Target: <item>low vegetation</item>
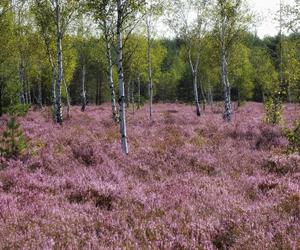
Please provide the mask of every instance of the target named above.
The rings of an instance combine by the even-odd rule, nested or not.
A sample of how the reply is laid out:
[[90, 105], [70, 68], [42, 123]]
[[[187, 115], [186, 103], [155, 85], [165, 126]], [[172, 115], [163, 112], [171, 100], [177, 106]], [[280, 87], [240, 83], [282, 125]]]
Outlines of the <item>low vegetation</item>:
[[[74, 118], [65, 121], [63, 128], [53, 122], [51, 116], [45, 116], [43, 112], [31, 110], [25, 117], [18, 118], [28, 145], [26, 152], [18, 157], [0, 159], [0, 164], [7, 166], [0, 169], [0, 249], [59, 249], [66, 248], [85, 249], [89, 248], [122, 249], [271, 249], [296, 249], [300, 248], [299, 235], [300, 230], [299, 209], [299, 186], [300, 160], [299, 151], [286, 152], [294, 143], [284, 136], [283, 125], [264, 124], [265, 111], [262, 104], [248, 103], [234, 112], [232, 124], [225, 123], [219, 113], [212, 112], [217, 108], [207, 107], [201, 119], [197, 120], [191, 106], [175, 104], [156, 104], [152, 122], [147, 116], [148, 106], [133, 113], [128, 112], [128, 138], [131, 149], [129, 156], [120, 153], [118, 129], [111, 120], [111, 106], [107, 104], [97, 108], [89, 106], [84, 114], [79, 107], [73, 107]], [[289, 128], [293, 128], [300, 109], [294, 105], [284, 105], [283, 118]], [[1, 129], [5, 130], [5, 118], [1, 118]]]

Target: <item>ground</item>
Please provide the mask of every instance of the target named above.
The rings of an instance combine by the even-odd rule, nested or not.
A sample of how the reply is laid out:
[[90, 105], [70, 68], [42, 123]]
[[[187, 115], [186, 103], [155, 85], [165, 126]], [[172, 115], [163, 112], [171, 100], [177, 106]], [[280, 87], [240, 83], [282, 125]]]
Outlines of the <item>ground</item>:
[[[110, 105], [106, 104], [100, 107], [90, 106], [84, 114], [78, 106], [71, 110], [71, 118], [61, 127], [52, 123], [49, 109], [31, 111], [24, 117], [19, 119], [29, 146], [19, 159], [0, 159], [0, 249], [265, 249], [300, 249], [300, 158], [299, 154], [287, 155], [286, 150], [288, 143], [282, 134], [282, 126], [291, 126], [299, 116], [300, 108], [292, 105], [286, 105], [284, 115], [285, 123], [279, 126], [263, 124], [264, 110], [262, 104], [248, 103], [234, 112], [232, 124], [222, 122], [221, 106], [208, 107], [202, 117], [198, 118], [193, 107], [181, 104], [158, 104], [154, 106], [153, 121], [149, 120], [147, 105], [136, 112], [128, 111], [128, 136], [130, 155], [126, 156], [121, 152], [118, 128], [112, 121]], [[0, 119], [0, 127], [4, 129], [7, 116]]]

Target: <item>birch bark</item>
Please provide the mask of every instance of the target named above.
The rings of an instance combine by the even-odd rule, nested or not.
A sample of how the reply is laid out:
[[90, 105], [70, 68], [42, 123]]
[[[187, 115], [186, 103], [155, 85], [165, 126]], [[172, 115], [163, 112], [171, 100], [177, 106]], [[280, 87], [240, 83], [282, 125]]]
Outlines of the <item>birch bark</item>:
[[86, 67], [84, 64], [82, 67], [82, 81], [81, 92], [82, 104], [81, 111], [83, 112], [85, 111], [87, 102], [86, 97], [85, 81], [86, 79]]
[[118, 68], [119, 88], [119, 104], [120, 120], [120, 124], [121, 142], [122, 148], [125, 154], [128, 154], [127, 132], [126, 131], [126, 115], [125, 90], [124, 83], [123, 64], [122, 62], [123, 58], [122, 31], [123, 11], [122, 0], [117, 0], [117, 10], [118, 14], [117, 21], [117, 64]]
[[223, 119], [228, 122], [230, 122], [232, 113], [231, 101], [230, 84], [228, 79], [228, 75], [226, 57], [226, 47], [225, 34], [226, 30], [225, 17], [222, 17], [221, 38], [221, 82], [224, 88], [224, 110]]
[[112, 115], [112, 119], [116, 122], [118, 121], [118, 117], [116, 105], [116, 97], [114, 85], [113, 76], [113, 65], [112, 60], [111, 49], [110, 40], [108, 32], [108, 28], [106, 20], [104, 20], [104, 30], [105, 36], [106, 50], [106, 54], [108, 66], [107, 71], [108, 80], [110, 91], [111, 97]]
[[146, 23], [147, 31], [147, 56], [148, 74], [148, 81], [149, 87], [148, 85], [149, 91], [149, 102], [150, 100], [149, 109], [149, 115], [151, 120], [152, 118], [153, 100], [153, 87], [152, 70], [151, 51], [151, 15], [150, 13], [147, 17]]
[[188, 54], [189, 58], [189, 62], [192, 73], [193, 79], [194, 95], [194, 99], [196, 108], [196, 112], [197, 116], [201, 116], [201, 111], [199, 99], [198, 90], [198, 82], [197, 84], [198, 78], [198, 67], [200, 58], [200, 54], [198, 53], [195, 65], [195, 67], [192, 61], [191, 50], [191, 45], [189, 48]]
[[55, 0], [56, 6], [55, 5], [56, 18], [56, 29], [57, 35], [56, 33], [57, 43], [57, 69], [58, 75], [57, 73], [56, 90], [56, 122], [62, 125], [63, 121], [62, 113], [61, 94], [61, 86], [63, 78], [63, 74], [62, 49], [62, 41], [61, 20], [61, 13], [59, 0]]
[[141, 103], [141, 97], [140, 99], [141, 93], [141, 88], [140, 75], [139, 75], [137, 79], [138, 81], [138, 109], [140, 109]]

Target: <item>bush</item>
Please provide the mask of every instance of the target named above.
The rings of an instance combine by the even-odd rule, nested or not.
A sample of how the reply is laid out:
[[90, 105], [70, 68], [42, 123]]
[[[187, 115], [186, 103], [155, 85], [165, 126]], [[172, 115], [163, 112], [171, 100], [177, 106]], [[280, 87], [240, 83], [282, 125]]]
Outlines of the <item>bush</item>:
[[30, 106], [31, 105], [25, 104], [18, 104], [11, 106], [7, 109], [7, 113], [13, 116], [24, 116], [28, 113]]
[[280, 96], [280, 92], [277, 93], [266, 101], [264, 105], [266, 110], [266, 115], [264, 119], [266, 123], [275, 124], [279, 124], [282, 120], [282, 114], [283, 108]]
[[295, 128], [291, 129], [286, 129], [284, 135], [285, 133], [286, 138], [288, 139], [289, 143], [288, 153], [300, 153], [300, 118], [297, 122], [296, 120]]
[[15, 117], [13, 117], [8, 120], [6, 129], [3, 133], [0, 143], [0, 155], [10, 158], [11, 157], [16, 157], [20, 155], [24, 150], [27, 147], [26, 142], [23, 135], [23, 131], [20, 128], [20, 126], [16, 121]]

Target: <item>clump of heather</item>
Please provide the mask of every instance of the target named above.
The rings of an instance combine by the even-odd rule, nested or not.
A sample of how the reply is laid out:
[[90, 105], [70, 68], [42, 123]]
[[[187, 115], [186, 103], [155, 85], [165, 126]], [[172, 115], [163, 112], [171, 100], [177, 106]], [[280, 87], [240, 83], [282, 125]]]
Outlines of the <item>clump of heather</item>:
[[[47, 110], [29, 112], [25, 117], [19, 118], [28, 146], [24, 157], [0, 158], [0, 249], [125, 249], [295, 249], [299, 249], [300, 215], [299, 199], [300, 181], [300, 159], [297, 153], [285, 154], [290, 144], [283, 131], [282, 125], [270, 125], [263, 122], [265, 114], [263, 105], [249, 102], [234, 113], [232, 123], [225, 123], [215, 106], [208, 108], [201, 118], [195, 116], [193, 107], [185, 105], [161, 104], [154, 105], [153, 121], [149, 120], [147, 107], [140, 109], [133, 114], [128, 110], [128, 139], [131, 153], [127, 157], [121, 152], [118, 126], [111, 119], [111, 106], [89, 107], [83, 114], [78, 106], [72, 109], [72, 115], [62, 127], [54, 124]], [[289, 104], [283, 110], [284, 126], [292, 129], [297, 118], [294, 111], [299, 112], [299, 107]], [[4, 131], [7, 118], [1, 118], [0, 131]]]

